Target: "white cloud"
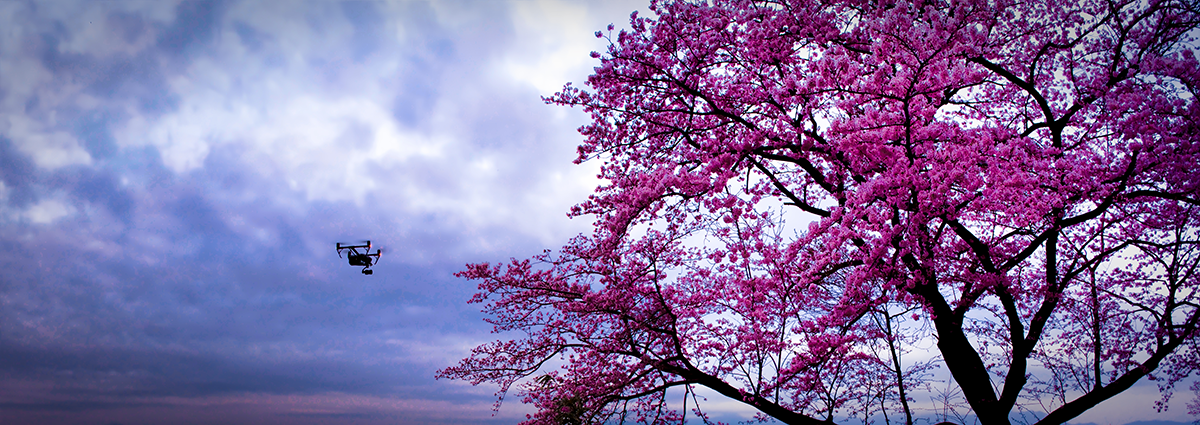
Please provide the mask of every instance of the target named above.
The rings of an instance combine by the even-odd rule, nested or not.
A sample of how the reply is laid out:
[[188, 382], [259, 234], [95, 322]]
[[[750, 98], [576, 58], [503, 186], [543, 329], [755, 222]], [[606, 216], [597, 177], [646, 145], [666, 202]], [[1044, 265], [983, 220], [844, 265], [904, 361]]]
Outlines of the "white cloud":
[[30, 206], [21, 212], [21, 216], [33, 223], [38, 224], [51, 224], [59, 219], [73, 214], [74, 210], [71, 206], [61, 201], [53, 199], [44, 199]]
[[502, 60], [500, 66], [512, 79], [535, 87], [541, 95], [548, 95], [560, 90], [566, 82], [571, 81], [579, 86], [599, 63], [588, 55], [592, 51], [604, 52], [607, 47], [607, 40], [595, 38], [594, 31], [608, 32], [604, 29], [610, 23], [622, 28], [629, 13], [647, 3], [643, 1], [578, 2], [547, 0], [513, 1], [510, 19], [517, 33], [517, 39]]
[[[144, 115], [132, 104], [124, 109], [131, 119], [117, 127], [114, 136], [120, 147], [151, 146], [158, 150], [165, 167], [181, 175], [199, 170], [218, 149], [235, 152], [254, 174], [303, 194], [307, 201], [347, 201], [362, 205], [372, 198], [372, 208], [395, 215], [432, 215], [468, 225], [468, 233], [482, 238], [481, 227], [502, 227], [555, 245], [587, 224], [565, 220], [565, 210], [595, 188], [596, 164], [581, 167], [570, 164], [584, 114], [544, 105], [525, 83], [494, 72], [497, 63], [517, 63], [522, 55], [535, 53], [540, 84], [557, 89], [565, 79], [586, 77], [589, 43], [596, 44], [584, 6], [514, 3], [518, 17], [512, 18], [522, 35], [512, 42], [480, 22], [495, 17], [448, 12], [439, 2], [429, 4], [442, 29], [406, 28], [408, 4], [385, 4], [381, 9], [385, 22], [379, 51], [362, 61], [351, 60], [345, 44], [353, 26], [325, 3], [265, 13], [273, 4], [240, 3], [231, 9], [213, 47], [167, 81], [169, 92], [179, 102], [165, 115]], [[232, 27], [237, 23], [259, 30], [265, 42], [252, 52]], [[414, 122], [399, 122], [393, 109], [398, 105], [420, 105]], [[430, 99], [404, 99], [415, 85], [431, 95]], [[306, 25], [303, 16], [322, 13], [321, 26]], [[495, 241], [476, 240], [469, 244], [485, 249]], [[456, 37], [452, 46], [439, 45], [448, 34]], [[557, 31], [575, 34], [558, 44]], [[285, 194], [260, 194], [278, 199]]]
[[[82, 148], [76, 138], [64, 131], [47, 128], [45, 124], [22, 114], [5, 114], [1, 114], [6, 115], [7, 123], [1, 134], [13, 141], [18, 150], [30, 156], [39, 167], [50, 169], [55, 169], [65, 166], [91, 163], [92, 159], [88, 152]], [[53, 124], [53, 113], [49, 121]]]
[[[0, 22], [18, 22], [22, 24], [6, 26], [0, 36], [0, 90], [0, 136], [10, 139], [19, 151], [31, 157], [37, 166], [51, 170], [67, 166], [91, 164], [93, 159], [57, 117], [57, 111], [64, 108], [80, 107], [90, 109], [100, 106], [93, 98], [82, 93], [86, 80], [93, 77], [86, 72], [71, 72], [66, 79], [46, 67], [49, 63], [59, 63], [65, 67], [76, 66], [77, 54], [99, 59], [117, 55], [132, 55], [153, 44], [153, 28], [133, 22], [123, 22], [118, 18], [122, 12], [133, 12], [150, 22], [165, 22], [170, 20], [174, 4], [163, 1], [87, 2], [76, 4], [64, 2], [37, 3], [34, 7], [18, 2], [0, 2]], [[57, 38], [47, 36], [44, 29], [57, 27], [71, 29], [54, 33]], [[47, 61], [47, 53], [64, 56]]]
[[[265, 178], [286, 182], [310, 200], [351, 201], [361, 204], [365, 196], [383, 185], [370, 172], [371, 166], [394, 165], [420, 157], [439, 156], [446, 141], [442, 137], [399, 127], [388, 108], [395, 91], [380, 81], [393, 75], [395, 65], [385, 62], [374, 68], [345, 61], [344, 36], [353, 30], [347, 21], [337, 19], [336, 10], [313, 10], [291, 4], [245, 2], [233, 7], [219, 33], [214, 54], [193, 59], [185, 71], [169, 79], [170, 92], [180, 100], [176, 109], [162, 116], [141, 115], [131, 106], [126, 109], [132, 118], [114, 133], [119, 146], [152, 146], [158, 149], [165, 166], [180, 175], [201, 168], [215, 148], [235, 149], [255, 172]], [[266, 41], [260, 51], [249, 51], [232, 27], [235, 23], [259, 30]], [[319, 29], [306, 24], [305, 15], [318, 12], [325, 18]], [[332, 4], [316, 3], [315, 8], [328, 8]]]
[[[56, 169], [64, 166], [91, 163], [91, 157], [70, 134], [59, 129], [53, 108], [60, 102], [71, 97], [78, 89], [78, 85], [70, 82], [57, 81], [50, 71], [44, 68], [37, 57], [28, 55], [30, 35], [20, 29], [6, 29], [7, 34], [0, 35], [0, 75], [5, 75], [0, 81], [0, 136], [10, 139], [18, 150], [31, 157], [38, 166], [47, 169]], [[0, 20], [24, 18], [21, 8], [10, 2], [0, 2]]]
[[546, 0], [513, 2], [511, 19], [518, 36], [516, 41], [504, 58], [501, 66], [513, 80], [534, 86], [541, 95], [549, 95], [561, 89], [566, 81], [580, 80], [595, 62], [587, 53], [602, 46], [591, 34], [596, 28], [588, 28], [587, 5]]
[[419, 158], [433, 158], [441, 155], [445, 140], [399, 128], [385, 107], [372, 99], [352, 96], [326, 97], [311, 93], [272, 93], [263, 100], [230, 98], [224, 91], [210, 89], [195, 81], [187, 80], [173, 84], [183, 100], [179, 110], [153, 120], [138, 117], [117, 133], [117, 140], [124, 146], [151, 145], [159, 148], [165, 165], [176, 173], [186, 173], [201, 167], [212, 149], [222, 145], [232, 145], [243, 153], [243, 158], [263, 177], [283, 179], [312, 200], [351, 201], [361, 203], [367, 194], [383, 185], [372, 176], [368, 165], [398, 164]]

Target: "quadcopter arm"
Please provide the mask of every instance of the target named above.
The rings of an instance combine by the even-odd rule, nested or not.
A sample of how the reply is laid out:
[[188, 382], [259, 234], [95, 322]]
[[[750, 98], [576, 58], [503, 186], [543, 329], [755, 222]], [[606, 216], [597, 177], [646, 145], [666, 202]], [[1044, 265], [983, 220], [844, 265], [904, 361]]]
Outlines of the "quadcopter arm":
[[353, 253], [357, 253], [356, 248], [366, 248], [366, 252], [369, 253], [371, 248], [371, 243], [369, 240], [365, 240], [357, 244], [345, 243], [336, 242], [336, 249], [340, 259], [341, 257], [341, 252], [348, 249]]

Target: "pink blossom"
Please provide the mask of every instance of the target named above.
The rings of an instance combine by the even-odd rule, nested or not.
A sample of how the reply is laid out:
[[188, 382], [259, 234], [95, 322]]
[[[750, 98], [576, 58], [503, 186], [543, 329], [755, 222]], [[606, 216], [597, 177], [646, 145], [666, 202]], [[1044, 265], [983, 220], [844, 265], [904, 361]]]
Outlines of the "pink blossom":
[[[580, 107], [591, 115], [577, 161], [600, 161], [604, 184], [569, 213], [594, 217], [594, 233], [576, 237], [561, 249], [503, 265], [473, 264], [457, 275], [481, 282], [474, 298], [505, 338], [479, 347], [457, 365], [441, 370], [438, 376], [499, 384], [501, 396], [516, 384], [524, 401], [540, 409], [527, 423], [600, 422], [621, 417], [660, 424], [683, 416], [668, 409], [667, 389], [703, 386], [786, 423], [817, 423], [839, 415], [867, 418], [881, 410], [912, 421], [909, 393], [926, 384], [932, 367], [945, 367], [961, 389], [961, 404], [986, 424], [1007, 424], [1010, 413], [1036, 408], [1043, 424], [1063, 423], [1151, 376], [1161, 387], [1164, 407], [1176, 383], [1199, 371], [1196, 336], [1200, 327], [1200, 106], [1196, 102], [1200, 71], [1190, 43], [1200, 12], [1183, 3], [1077, 1], [906, 3], [843, 1], [765, 2], [719, 0], [711, 3], [652, 2], [655, 19], [630, 15], [630, 29], [619, 32], [583, 89], [567, 86], [547, 102]], [[925, 338], [934, 338], [941, 357], [922, 363], [909, 356]]]

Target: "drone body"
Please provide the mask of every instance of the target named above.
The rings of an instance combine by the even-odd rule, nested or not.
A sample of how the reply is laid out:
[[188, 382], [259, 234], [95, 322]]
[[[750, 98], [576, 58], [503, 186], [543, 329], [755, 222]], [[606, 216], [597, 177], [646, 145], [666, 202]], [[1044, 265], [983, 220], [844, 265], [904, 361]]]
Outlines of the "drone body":
[[[343, 250], [348, 250], [347, 257], [349, 265], [363, 267], [362, 274], [367, 275], [372, 275], [374, 271], [369, 268], [378, 263], [381, 256], [381, 251], [377, 249], [374, 253], [371, 253], [371, 241], [363, 241], [359, 244], [349, 244], [337, 243], [336, 247], [340, 259]], [[360, 252], [360, 249], [365, 250]]]

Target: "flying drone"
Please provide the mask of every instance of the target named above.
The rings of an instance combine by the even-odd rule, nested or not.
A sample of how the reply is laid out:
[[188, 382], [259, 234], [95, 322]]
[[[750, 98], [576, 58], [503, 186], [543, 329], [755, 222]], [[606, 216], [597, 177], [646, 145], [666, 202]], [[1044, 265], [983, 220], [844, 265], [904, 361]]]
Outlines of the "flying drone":
[[[372, 275], [374, 271], [369, 268], [378, 263], [381, 256], [381, 250], [376, 249], [375, 253], [371, 253], [371, 243], [368, 239], [367, 241], [361, 241], [360, 244], [348, 244], [338, 243], [335, 245], [340, 259], [344, 249], [349, 251], [347, 257], [350, 266], [363, 266], [362, 274], [367, 275]], [[360, 253], [359, 249], [366, 249]]]

